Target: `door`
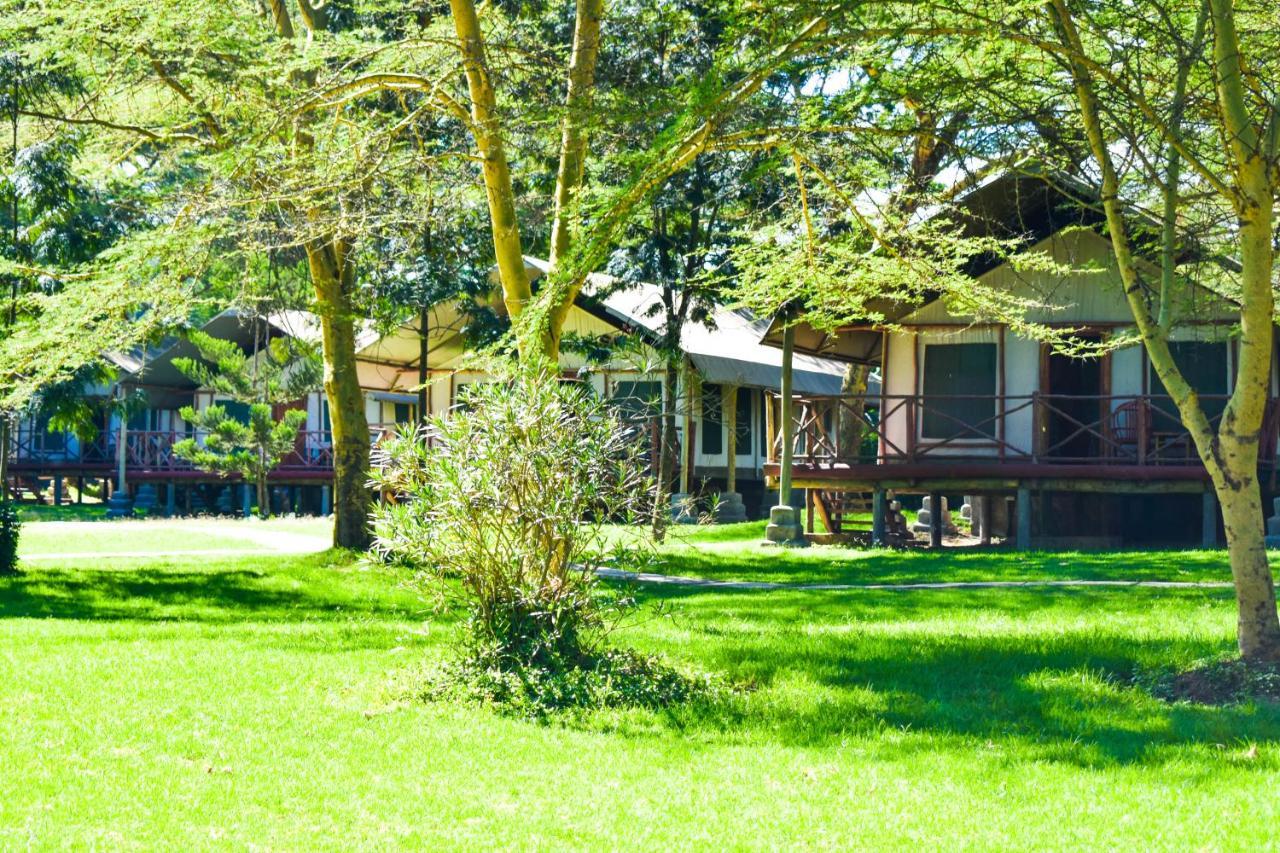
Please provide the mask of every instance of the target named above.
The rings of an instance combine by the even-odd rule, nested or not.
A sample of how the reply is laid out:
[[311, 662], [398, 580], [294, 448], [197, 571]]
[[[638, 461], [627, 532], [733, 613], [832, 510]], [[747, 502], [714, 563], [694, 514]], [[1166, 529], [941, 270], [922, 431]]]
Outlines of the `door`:
[[1105, 433], [1102, 414], [1106, 409], [1106, 371], [1110, 360], [1104, 357], [1078, 358], [1054, 352], [1046, 346], [1043, 357], [1041, 390], [1044, 398], [1042, 419], [1042, 454], [1049, 458], [1062, 461], [1086, 461], [1102, 457], [1102, 438]]

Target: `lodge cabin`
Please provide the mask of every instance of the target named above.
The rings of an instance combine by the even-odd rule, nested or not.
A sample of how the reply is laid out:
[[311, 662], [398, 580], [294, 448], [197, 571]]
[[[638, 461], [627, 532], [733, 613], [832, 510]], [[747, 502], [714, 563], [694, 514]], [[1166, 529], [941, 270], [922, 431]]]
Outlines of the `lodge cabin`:
[[[177, 369], [173, 359], [198, 355], [189, 340], [177, 337], [143, 356], [111, 355], [120, 374], [116, 386], [84, 389], [85, 397], [103, 403], [116, 394], [142, 392], [147, 405], [122, 421], [103, 405], [103, 422], [94, 441], [80, 442], [68, 433], [51, 433], [40, 415], [26, 419], [15, 433], [9, 474], [21, 495], [61, 503], [74, 483], [78, 500], [87, 484], [100, 485], [102, 497], [123, 484], [138, 505], [160, 513], [249, 512], [252, 493], [244, 484], [196, 469], [172, 453], [174, 443], [199, 434], [181, 418], [180, 408], [224, 405], [235, 414], [240, 405], [194, 383]], [[782, 353], [759, 342], [766, 323], [742, 311], [716, 309], [715, 328], [687, 328], [682, 345], [687, 359], [677, 394], [684, 402], [679, 405], [677, 470], [686, 489], [703, 495], [725, 490], [729, 482], [728, 450], [734, 444], [734, 481], [748, 518], [765, 514], [777, 498], [765, 490], [767, 392], [779, 389]], [[373, 444], [420, 421], [418, 389], [425, 377], [427, 415], [444, 412], [462, 402], [468, 386], [492, 379], [471, 364], [465, 329], [469, 316], [456, 305], [445, 304], [390, 332], [366, 324], [357, 337], [357, 368]], [[600, 364], [566, 348], [560, 365], [566, 379], [583, 383], [645, 427], [636, 434], [653, 449], [665, 378], [651, 346], [661, 322], [650, 311], [658, 290], [645, 284], [621, 290], [608, 277], [597, 277], [566, 320], [565, 334], [580, 339], [612, 339], [626, 333], [641, 341], [638, 349]], [[333, 465], [329, 406], [323, 391], [317, 390], [281, 408], [304, 408], [308, 416], [294, 451], [283, 458], [270, 477], [274, 512], [329, 513]], [[201, 327], [211, 336], [234, 341], [248, 354], [285, 335], [316, 343], [319, 338], [319, 318], [305, 311], [287, 311], [256, 319], [228, 309]], [[834, 360], [800, 355], [793, 368], [798, 392], [831, 396], [841, 389], [846, 365]], [[419, 328], [426, 319], [426, 370], [421, 369], [424, 347]], [[541, 276], [544, 266], [530, 258], [530, 275]]]
[[[891, 308], [889, 324], [852, 325], [828, 335], [799, 323], [793, 331], [795, 352], [874, 364], [883, 381], [877, 400], [795, 394], [792, 481], [820, 503], [850, 491], [911, 501], [910, 495], [948, 495], [953, 508], [969, 502], [976, 532], [983, 540], [1008, 539], [1026, 547], [1107, 547], [1125, 545], [1216, 543], [1221, 533], [1207, 473], [1136, 336], [1110, 245], [1090, 207], [1038, 178], [1003, 174], [978, 186], [965, 201], [977, 221], [1026, 230], [1030, 249], [1045, 253], [1071, 271], [1020, 271], [1004, 262], [970, 272], [985, 284], [1034, 303], [1026, 318], [1036, 324], [1073, 330], [1074, 339], [1117, 344], [1100, 357], [1073, 357], [998, 323], [984, 322], [938, 298]], [[1171, 335], [1173, 354], [1215, 425], [1233, 388], [1238, 312], [1226, 299], [1199, 286], [1188, 286]], [[874, 455], [843, 446], [830, 426], [834, 413], [859, 409], [874, 401], [879, 416], [865, 426], [874, 434]], [[1273, 491], [1277, 436], [1277, 384], [1274, 358], [1259, 464], [1265, 489]], [[780, 474], [781, 438], [775, 434], [766, 473]], [[782, 346], [781, 323], [775, 321], [767, 341]], [[1147, 280], [1159, 281], [1158, 270], [1146, 264]]]

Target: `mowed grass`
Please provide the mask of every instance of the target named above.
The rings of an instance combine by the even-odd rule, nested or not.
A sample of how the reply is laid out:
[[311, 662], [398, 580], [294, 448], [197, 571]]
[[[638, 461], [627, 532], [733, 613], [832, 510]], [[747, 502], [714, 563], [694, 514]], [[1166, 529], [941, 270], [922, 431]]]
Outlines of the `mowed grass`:
[[96, 523], [69, 521], [25, 523], [20, 538], [20, 557], [37, 557], [48, 555], [83, 555], [87, 558], [116, 554], [180, 554], [184, 552], [239, 551], [270, 551], [278, 545], [281, 550], [304, 550], [309, 539], [314, 542], [309, 550], [322, 550], [331, 538], [331, 523], [321, 519], [275, 519], [265, 522], [254, 519], [197, 518], [165, 520], [133, 520]]
[[[615, 642], [665, 654], [679, 666], [724, 677], [741, 691], [720, 705], [667, 712], [613, 712], [552, 724], [506, 718], [482, 708], [391, 703], [385, 685], [413, 664], [446, 654], [457, 635], [456, 613], [439, 613], [394, 572], [330, 553], [308, 556], [108, 560], [75, 568], [34, 563], [0, 586], [0, 846], [349, 848], [390, 846], [636, 848], [909, 847], [1199, 849], [1259, 849], [1276, 846], [1280, 811], [1280, 710], [1273, 706], [1218, 708], [1165, 704], [1128, 685], [1132, 672], [1231, 652], [1233, 617], [1230, 590], [1035, 589], [818, 592], [643, 587], [635, 591], [649, 616], [618, 631]], [[727, 576], [752, 545], [672, 545], [669, 553], [706, 549], [706, 565]], [[822, 576], [832, 558], [816, 551], [785, 553], [794, 576]], [[872, 554], [860, 559], [864, 571], [891, 573], [876, 566], [894, 555]], [[1143, 570], [1128, 556], [1116, 573]], [[987, 555], [994, 569], [1013, 555]]]
[[[791, 584], [891, 584], [963, 581], [1148, 580], [1230, 582], [1231, 576], [1224, 550], [1087, 551], [1083, 552], [1017, 552], [1007, 548], [947, 548], [942, 551], [871, 549], [834, 545], [817, 545], [799, 549], [760, 546], [764, 538], [764, 522], [749, 522], [735, 525], [671, 527], [667, 544], [658, 552], [654, 572], [718, 580], [763, 581]], [[617, 530], [613, 535], [624, 539], [628, 534]]]

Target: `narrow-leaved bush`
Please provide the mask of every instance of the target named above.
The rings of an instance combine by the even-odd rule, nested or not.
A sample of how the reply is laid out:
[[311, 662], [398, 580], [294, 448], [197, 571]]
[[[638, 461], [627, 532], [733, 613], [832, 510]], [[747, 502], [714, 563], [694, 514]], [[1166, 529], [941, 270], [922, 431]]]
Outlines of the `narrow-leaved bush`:
[[532, 668], [555, 672], [590, 666], [610, 623], [610, 609], [595, 592], [595, 570], [618, 555], [604, 546], [602, 525], [642, 517], [647, 492], [641, 443], [591, 390], [544, 369], [511, 367], [494, 382], [471, 387], [463, 405], [433, 419], [417, 433], [386, 441], [376, 454], [374, 484], [389, 500], [374, 513], [375, 549], [387, 559], [412, 564], [421, 580], [440, 595], [459, 599], [467, 614], [468, 659], [474, 664], [502, 672], [519, 672]]

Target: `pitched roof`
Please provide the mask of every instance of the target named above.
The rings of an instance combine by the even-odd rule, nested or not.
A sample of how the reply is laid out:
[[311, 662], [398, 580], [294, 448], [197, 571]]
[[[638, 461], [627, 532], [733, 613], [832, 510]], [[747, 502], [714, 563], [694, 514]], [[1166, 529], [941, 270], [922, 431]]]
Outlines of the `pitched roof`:
[[[781, 382], [781, 352], [760, 342], [768, 322], [745, 310], [715, 304], [711, 312], [712, 326], [686, 322], [681, 335], [681, 348], [707, 383], [778, 389]], [[634, 330], [651, 342], [657, 341], [662, 329], [661, 287], [650, 283], [627, 283], [607, 274], [598, 273], [590, 275], [577, 306], [624, 330]], [[845, 369], [838, 361], [801, 354], [793, 362], [793, 386], [797, 392], [813, 394], [840, 394]], [[540, 259], [526, 257], [526, 264], [535, 278], [546, 273], [548, 265]]]

